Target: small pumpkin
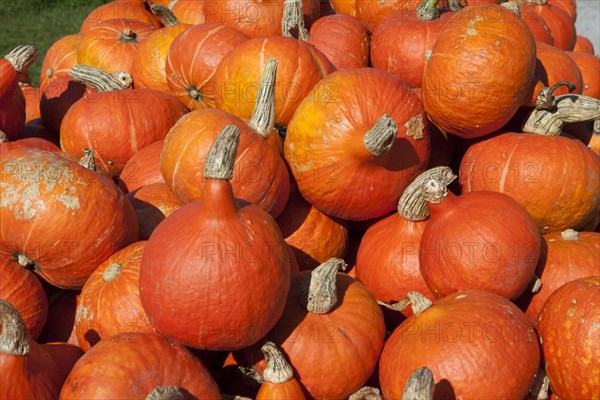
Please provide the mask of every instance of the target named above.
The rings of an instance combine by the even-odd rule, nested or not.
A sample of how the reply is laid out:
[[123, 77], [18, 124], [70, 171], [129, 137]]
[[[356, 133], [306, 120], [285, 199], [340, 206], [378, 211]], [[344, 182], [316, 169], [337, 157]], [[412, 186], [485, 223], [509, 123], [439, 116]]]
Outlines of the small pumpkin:
[[[581, 52], [566, 52], [566, 55], [572, 59], [576, 64], [582, 76], [582, 94], [593, 98], [600, 99], [600, 58], [594, 55]], [[567, 81], [573, 82], [567, 79], [562, 79]]]
[[574, 52], [580, 52], [592, 54], [595, 54], [594, 48], [592, 43], [587, 37], [579, 35], [577, 35], [575, 45], [573, 49]]
[[173, 212], [181, 207], [181, 203], [164, 182], [146, 185], [136, 189], [128, 194], [128, 198], [132, 204], [136, 213], [139, 225], [139, 240], [148, 240], [151, 234], [162, 221]]
[[164, 139], [155, 142], [143, 148], [134, 154], [125, 165], [119, 177], [119, 187], [126, 193], [132, 192], [144, 186], [159, 183], [165, 183], [160, 168], [160, 157], [164, 143]]
[[77, 64], [77, 51], [81, 37], [81, 34], [70, 34], [62, 37], [52, 44], [46, 52], [41, 68], [40, 79], [40, 91], [43, 93], [54, 80], [60, 76], [67, 75], [71, 68]]
[[80, 28], [80, 33], [85, 34], [107, 21], [111, 22], [119, 20], [131, 20], [157, 28], [161, 26], [160, 21], [151, 13], [146, 10], [142, 3], [131, 0], [122, 0], [118, 1], [113, 1], [95, 8], [84, 20]]
[[268, 364], [262, 374], [263, 382], [256, 396], [256, 400], [285, 400], [289, 399], [304, 400], [305, 398], [303, 391], [299, 383], [294, 377], [292, 369], [284, 357], [275, 344], [271, 342], [266, 342], [261, 349]]

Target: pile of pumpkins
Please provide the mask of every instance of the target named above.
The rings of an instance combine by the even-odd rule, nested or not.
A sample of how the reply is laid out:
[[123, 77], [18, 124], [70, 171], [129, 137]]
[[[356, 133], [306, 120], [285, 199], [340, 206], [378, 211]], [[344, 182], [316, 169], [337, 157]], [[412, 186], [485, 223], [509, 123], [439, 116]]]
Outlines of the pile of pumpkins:
[[576, 0], [267, 0], [122, 0], [99, 6], [83, 21], [80, 32], [58, 39], [44, 56], [39, 88], [32, 85], [28, 70], [39, 54], [33, 45], [18, 46], [0, 61], [0, 399], [483, 399], [600, 399], [600, 62], [589, 40], [575, 33]]

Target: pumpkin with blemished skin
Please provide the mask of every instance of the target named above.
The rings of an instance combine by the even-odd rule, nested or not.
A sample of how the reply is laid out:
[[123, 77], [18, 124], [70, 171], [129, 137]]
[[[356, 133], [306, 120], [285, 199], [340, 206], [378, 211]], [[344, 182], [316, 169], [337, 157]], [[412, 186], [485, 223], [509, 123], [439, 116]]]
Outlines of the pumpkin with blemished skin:
[[119, 187], [126, 193], [132, 192], [144, 186], [156, 183], [165, 183], [160, 168], [160, 156], [163, 148], [164, 140], [159, 140], [145, 147], [134, 154], [125, 165], [119, 177]]
[[14, 141], [3, 141], [2, 135], [0, 132], [0, 160], [2, 157], [2, 155], [8, 152], [13, 149], [20, 148], [35, 148], [52, 152], [60, 152], [60, 148], [53, 143], [45, 139], [32, 137], [19, 139]]
[[560, 399], [579, 399], [588, 398], [597, 399], [600, 392], [600, 382], [595, 369], [600, 362], [600, 350], [596, 339], [600, 333], [600, 319], [598, 311], [600, 307], [600, 276], [592, 276], [573, 281], [562, 286], [552, 293], [545, 303], [538, 321], [538, 330], [542, 346], [546, 370], [553, 393]]
[[71, 34], [63, 37], [54, 42], [46, 52], [41, 68], [40, 79], [40, 89], [42, 94], [53, 81], [61, 75], [67, 75], [71, 68], [77, 64], [77, 51], [81, 37], [81, 34]]
[[84, 20], [80, 28], [80, 34], [84, 34], [89, 32], [95, 27], [107, 21], [112, 22], [118, 20], [131, 20], [157, 28], [161, 27], [159, 20], [150, 12], [145, 9], [142, 4], [133, 2], [129, 0], [123, 1], [114, 1], [100, 6], [94, 9]]
[[356, 0], [330, 0], [330, 3], [337, 14], [346, 14], [351, 16], [356, 17]]
[[579, 35], [578, 35], [576, 39], [576, 41], [575, 45], [573, 49], [574, 52], [580, 52], [592, 54], [595, 54], [594, 48], [592, 42], [586, 37]]
[[566, 52], [566, 55], [572, 59], [576, 64], [582, 76], [582, 95], [600, 99], [600, 58], [593, 54], [589, 54], [581, 52]]
[[160, 223], [173, 212], [181, 207], [181, 203], [164, 182], [160, 182], [143, 186], [132, 191], [127, 196], [135, 210], [139, 224], [139, 240], [148, 240], [151, 234]]

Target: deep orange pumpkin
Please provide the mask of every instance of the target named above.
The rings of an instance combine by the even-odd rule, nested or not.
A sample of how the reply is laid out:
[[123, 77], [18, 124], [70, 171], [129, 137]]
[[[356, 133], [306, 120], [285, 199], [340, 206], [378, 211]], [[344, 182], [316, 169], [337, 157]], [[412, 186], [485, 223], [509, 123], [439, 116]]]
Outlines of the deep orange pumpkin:
[[84, 20], [80, 29], [81, 34], [87, 33], [97, 26], [107, 21], [111, 22], [119, 20], [132, 20], [158, 28], [162, 26], [157, 18], [143, 7], [141, 3], [130, 0], [120, 0], [101, 5], [92, 11]]
[[572, 59], [576, 63], [579, 70], [581, 72], [583, 85], [582, 86], [582, 94], [593, 98], [600, 99], [600, 58], [594, 55], [581, 52], [566, 52], [566, 55]]
[[92, 93], [93, 89], [87, 90], [85, 84], [73, 80], [70, 76], [65, 74], [53, 78], [52, 82], [48, 84], [42, 95], [40, 102], [40, 114], [45, 126], [52, 131], [56, 133], [60, 133], [60, 127], [63, 119], [69, 108], [86, 94], [86, 89], [88, 94]]
[[67, 75], [71, 68], [77, 64], [77, 51], [81, 37], [81, 34], [71, 34], [63, 37], [54, 42], [46, 52], [41, 69], [40, 78], [40, 89], [42, 94], [52, 82], [61, 75]]
[[519, 3], [519, 8], [522, 18], [526, 23], [532, 32], [534, 37], [536, 41], [542, 42], [550, 45], [554, 45], [554, 36], [551, 29], [543, 18], [538, 14], [535, 11], [529, 4]]
[[577, 17], [577, 10], [576, 12], [577, 7], [576, 0], [548, 0], [549, 4], [560, 8], [564, 10], [570, 17], [573, 21], [574, 22], [576, 21]]
[[575, 45], [573, 49], [574, 52], [582, 52], [584, 53], [595, 54], [594, 48], [592, 42], [586, 37], [579, 35], [577, 35], [576, 41]]
[[542, 17], [552, 31], [554, 38], [555, 46], [562, 50], [569, 51], [574, 48], [577, 36], [574, 21], [562, 7], [553, 4], [547, 0], [534, 0], [534, 2], [530, 3], [530, 7], [540, 16]]
[[206, 22], [206, 19], [204, 14], [205, 10], [204, 4], [203, 4], [205, 0], [174, 0], [170, 2], [169, 8], [182, 23], [193, 25], [197, 25]]
[[173, 212], [181, 207], [181, 203], [164, 182], [146, 185], [131, 192], [127, 196], [135, 210], [138, 219], [139, 227], [139, 240], [148, 240], [151, 234], [162, 221]]
[[160, 170], [160, 155], [162, 151], [164, 140], [159, 140], [145, 147], [134, 154], [125, 165], [119, 177], [119, 187], [126, 193], [132, 192], [144, 186], [156, 183], [164, 183], [164, 179]]
[[600, 320], [598, 312], [600, 305], [600, 276], [594, 276], [573, 281], [562, 286], [549, 296], [539, 319], [538, 327], [547, 373], [553, 393], [560, 399], [570, 399], [597, 398], [600, 391], [600, 384], [594, 369], [600, 362], [600, 350], [595, 339], [600, 333]]
[[104, 176], [65, 159], [55, 153], [29, 148], [19, 148], [3, 154], [2, 171], [2, 185], [7, 188], [3, 193], [6, 199], [0, 207], [0, 256], [6, 257], [20, 254], [25, 265], [36, 266], [35, 271], [50, 283], [61, 288], [72, 289], [81, 288], [89, 276], [100, 263], [119, 249], [136, 240], [138, 235], [136, 217], [132, 206], [114, 183]]
[[292, 369], [276, 346], [272, 342], [268, 342], [263, 345], [261, 349], [267, 361], [267, 365], [262, 375], [263, 382], [256, 396], [256, 400], [285, 400], [289, 399], [302, 400], [306, 400], [303, 391], [298, 381], [294, 378]]

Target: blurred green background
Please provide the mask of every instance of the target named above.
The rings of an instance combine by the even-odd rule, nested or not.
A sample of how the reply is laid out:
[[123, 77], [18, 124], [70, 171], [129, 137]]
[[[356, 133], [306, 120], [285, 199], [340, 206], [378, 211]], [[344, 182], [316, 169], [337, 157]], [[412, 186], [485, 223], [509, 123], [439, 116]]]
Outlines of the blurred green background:
[[77, 33], [85, 17], [98, 6], [109, 2], [111, 0], [0, 0], [0, 54], [1, 58], [15, 47], [22, 44], [31, 44], [37, 46], [39, 53], [38, 58], [30, 70], [31, 77], [36, 87], [39, 85], [39, 77], [41, 65], [46, 51], [56, 40], [68, 34]]

